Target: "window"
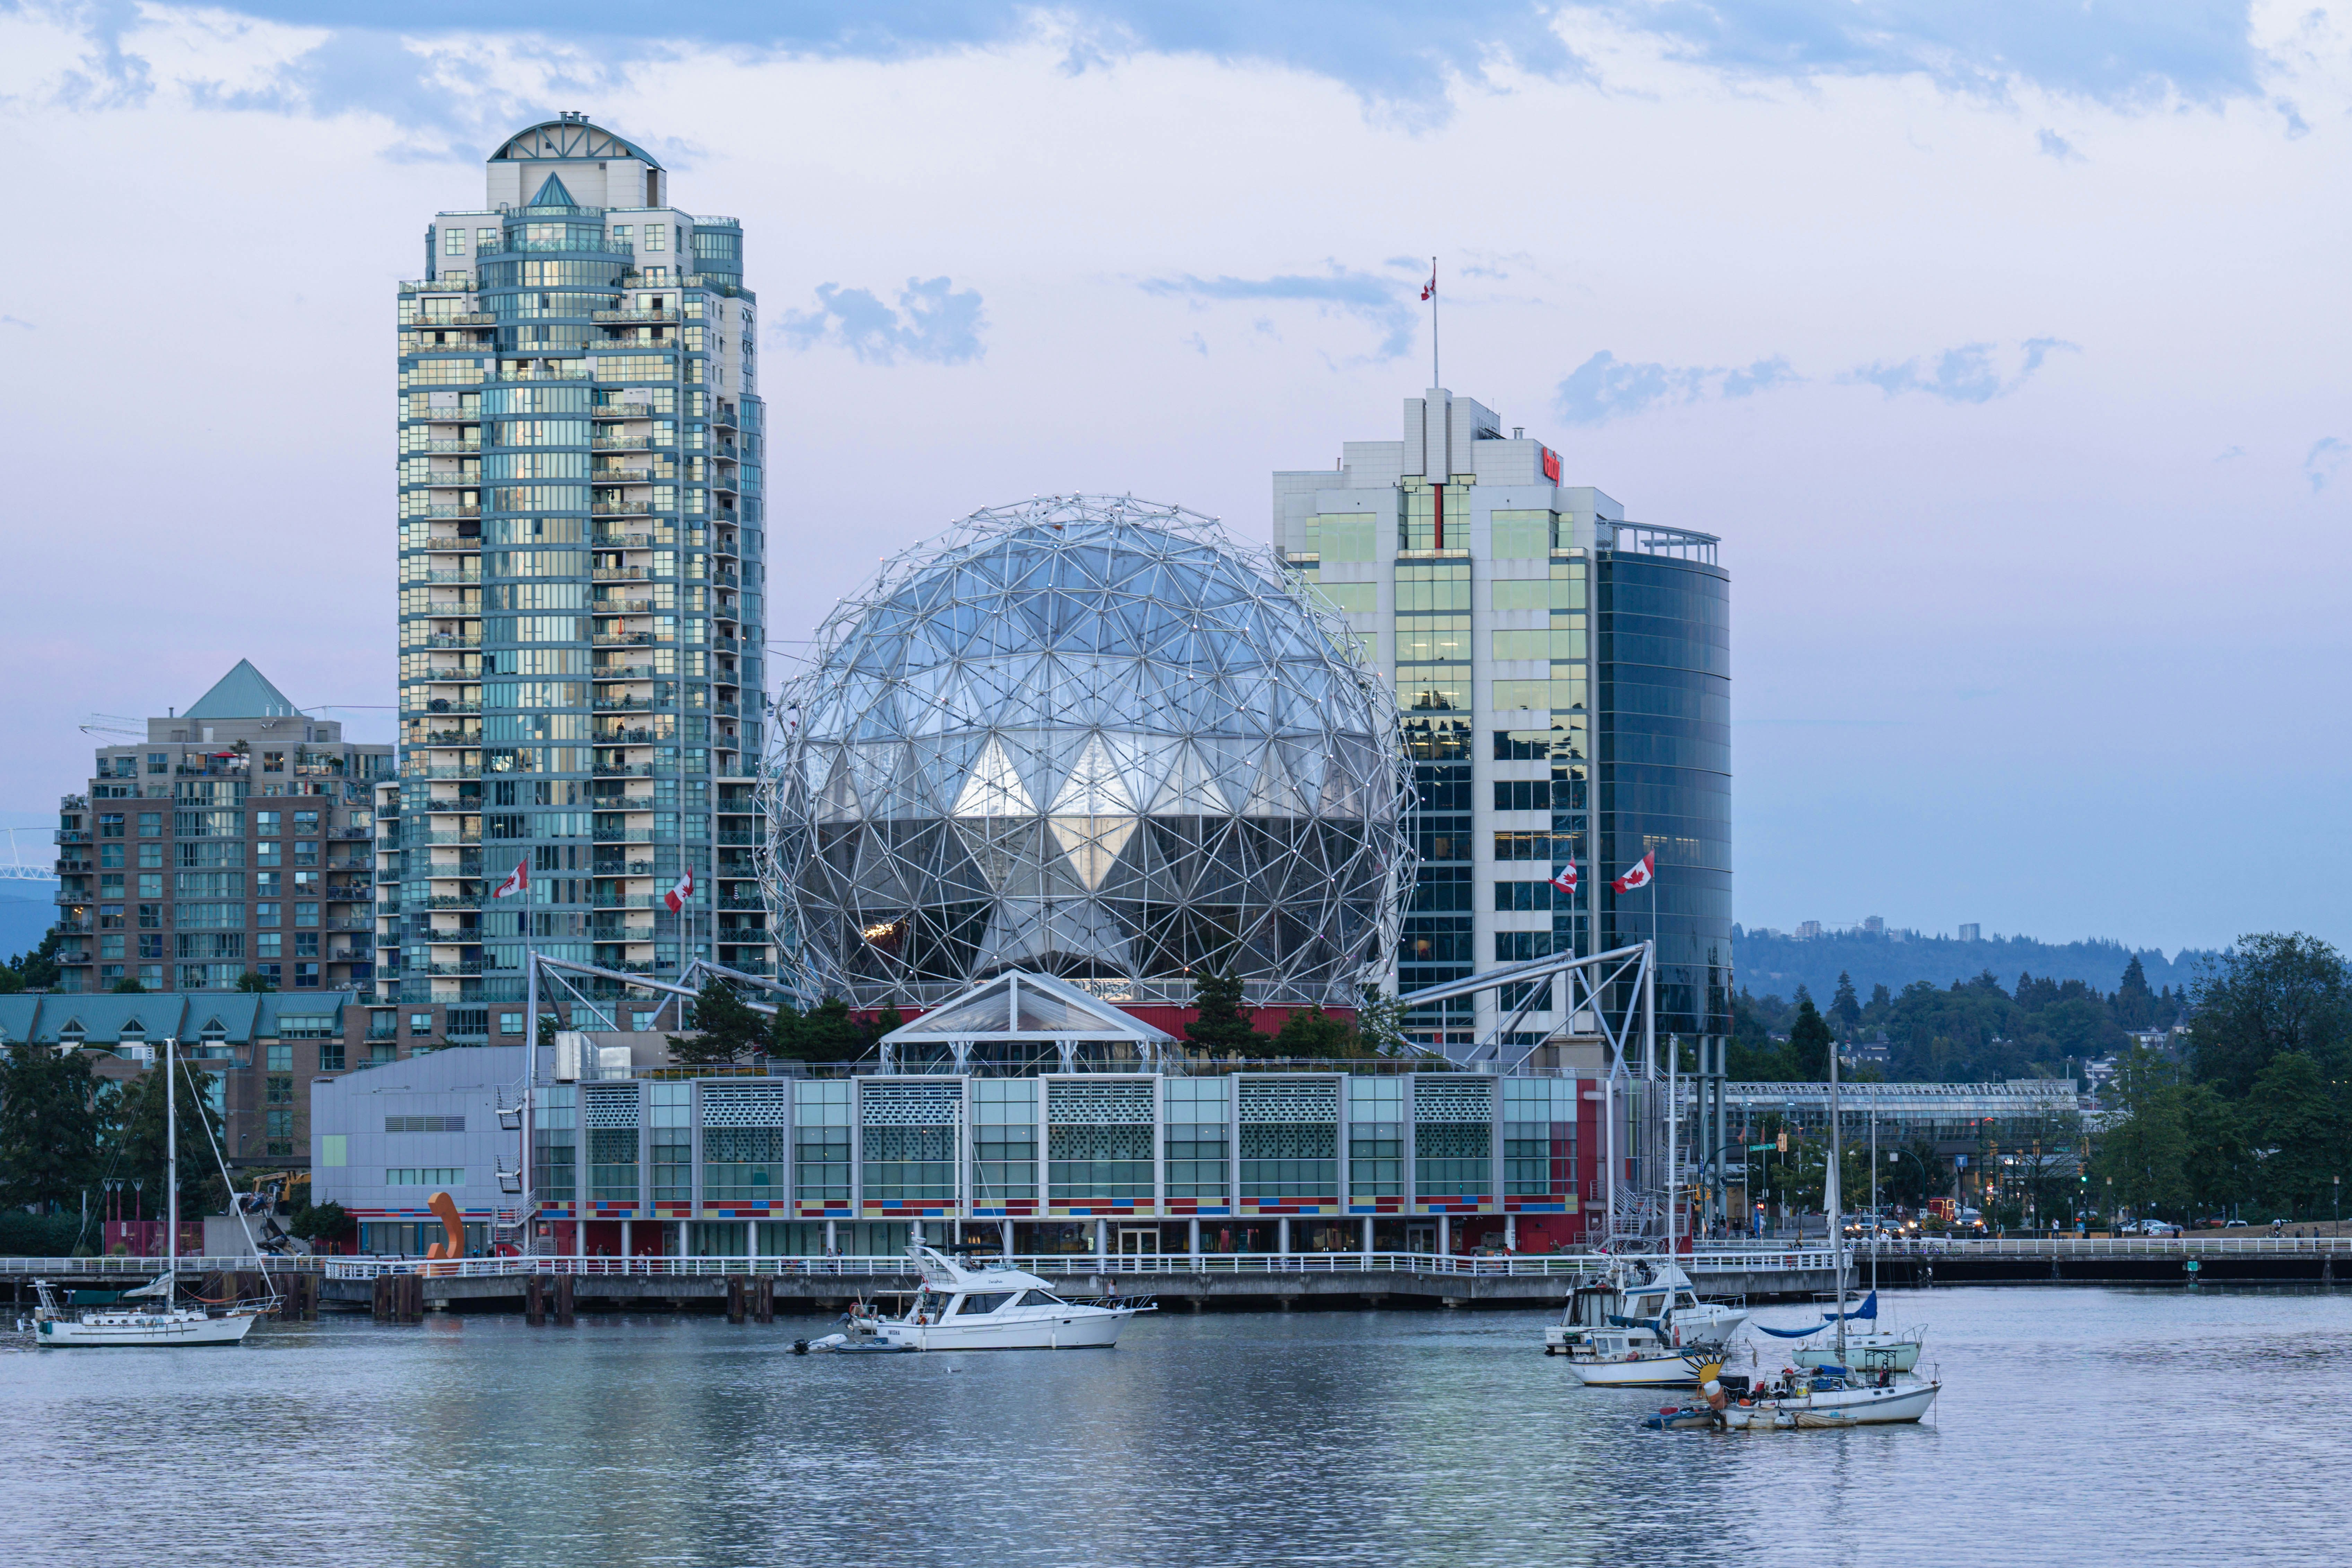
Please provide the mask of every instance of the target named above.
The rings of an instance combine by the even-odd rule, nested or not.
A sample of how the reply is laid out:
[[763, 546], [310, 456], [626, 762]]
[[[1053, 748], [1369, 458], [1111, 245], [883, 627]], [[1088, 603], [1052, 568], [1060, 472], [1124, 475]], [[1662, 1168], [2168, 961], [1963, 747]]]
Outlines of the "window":
[[167, 753], [148, 753], [146, 760], [146, 770], [149, 774], [161, 774], [167, 773], [169, 770], [169, 758]]
[[274, 752], [266, 751], [262, 754], [262, 773], [285, 773], [285, 752], [281, 751]]
[[463, 1115], [426, 1114], [406, 1114], [403, 1115], [387, 1115], [384, 1119], [384, 1132], [389, 1133], [413, 1133], [463, 1132], [466, 1129], [466, 1119]]
[[484, 226], [476, 228], [476, 250], [480, 251], [493, 251], [499, 249], [501, 242], [501, 231], [496, 226]]
[[1350, 1081], [1349, 1097], [1349, 1197], [1358, 1200], [1369, 1197], [1401, 1197], [1403, 1193], [1403, 1081], [1359, 1078]]
[[160, 843], [142, 843], [138, 846], [140, 867], [143, 869], [161, 870], [163, 867], [163, 846]]
[[1547, 510], [1497, 510], [1493, 512], [1490, 553], [1494, 559], [1524, 559], [1547, 557], [1556, 543], [1555, 514]]
[[[1493, 785], [1493, 805], [1496, 811], [1550, 811], [1555, 805], [1555, 794], [1552, 782], [1548, 780], [1496, 781]], [[1565, 805], [1566, 792], [1563, 788], [1559, 804]]]
[[450, 1187], [465, 1185], [465, 1170], [460, 1167], [426, 1167], [423, 1168], [387, 1168], [383, 1184], [388, 1186], [418, 1186]]
[[105, 813], [99, 816], [100, 837], [104, 838], [120, 838], [124, 837], [125, 816], [121, 813]]
[[443, 255], [457, 256], [465, 254], [467, 247], [467, 235], [465, 229], [458, 227], [445, 227], [441, 230], [443, 242]]
[[656, 1201], [687, 1202], [692, 1198], [692, 1134], [690, 1118], [692, 1084], [678, 1082], [650, 1085], [650, 1161], [652, 1167], [653, 1196]]
[[1554, 887], [1549, 881], [1509, 880], [1494, 883], [1494, 909], [1502, 912], [1528, 911], [1550, 911], [1554, 907]]
[[274, 988], [282, 986], [283, 973], [282, 965], [273, 963], [256, 963], [255, 972], [261, 975]]
[[313, 931], [301, 931], [295, 935], [294, 957], [314, 957], [320, 956], [320, 933]]
[[99, 958], [120, 960], [125, 958], [125, 938], [120, 935], [100, 937]]
[[318, 926], [320, 907], [317, 902], [297, 902], [294, 907], [294, 925], [299, 926]]
[[320, 965], [316, 963], [297, 963], [294, 967], [295, 973], [293, 984], [298, 988], [317, 988], [320, 984]]
[[167, 956], [164, 939], [162, 931], [142, 931], [138, 938], [138, 956], [143, 960], [161, 960]]
[[273, 927], [280, 924], [280, 906], [275, 902], [260, 902], [254, 906], [255, 923], [259, 926]]
[[141, 837], [160, 836], [162, 814], [158, 812], [142, 812], [138, 819], [138, 830]]
[[499, 1016], [499, 1032], [504, 1036], [520, 1036], [523, 1033], [522, 1016], [521, 1011], [510, 1012], [501, 1012]]
[[611, 229], [611, 234], [616, 248], [626, 250], [631, 247], [634, 230], [634, 226], [629, 224], [614, 224]]
[[[291, 1105], [294, 1099], [293, 1079], [289, 1076], [269, 1076], [265, 1078], [264, 1103], [271, 1105]], [[272, 1047], [273, 1051], [283, 1047]]]
[[265, 1046], [265, 1070], [273, 1073], [289, 1073], [293, 1071], [293, 1050], [291, 1045], [281, 1043]]
[[794, 1193], [802, 1200], [846, 1203], [851, 1194], [850, 1084], [844, 1082], [801, 1083], [794, 1096]]
[[535, 1181], [541, 1195], [551, 1201], [570, 1202], [577, 1198], [577, 1089], [571, 1086], [555, 1086], [540, 1090], [533, 1121], [535, 1153]]
[[434, 1031], [433, 1015], [429, 1013], [411, 1013], [409, 1019], [409, 1027], [412, 1037], [429, 1037]]
[[1165, 1178], [1168, 1196], [1221, 1199], [1227, 1195], [1229, 1143], [1225, 1079], [1170, 1079], [1166, 1082]]
[[667, 249], [667, 225], [647, 223], [644, 226], [644, 243], [642, 248], [648, 252], [662, 252]]
[[318, 1052], [318, 1070], [321, 1072], [340, 1072], [346, 1069], [346, 1053], [344, 1044], [339, 1041], [321, 1043]]
[[1328, 562], [1359, 563], [1375, 561], [1378, 539], [1373, 512], [1335, 514], [1321, 514], [1310, 521], [1307, 536], [1307, 549]]
[[1035, 1089], [1028, 1079], [971, 1079], [974, 1155], [974, 1205], [982, 1207], [1000, 1207], [1009, 1200], [1030, 1200], [1036, 1196]]
[[163, 906], [158, 903], [138, 905], [136, 919], [138, 927], [142, 930], [160, 931], [163, 924]]
[[281, 945], [282, 938], [277, 931], [256, 933], [254, 947], [254, 956], [260, 960], [276, 960], [283, 957]]
[[1549, 861], [1553, 855], [1553, 837], [1549, 832], [1535, 831], [1495, 833], [1494, 858], [1497, 861]]
[[985, 1315], [994, 1313], [1013, 1299], [1013, 1292], [969, 1294], [958, 1308], [958, 1315]]

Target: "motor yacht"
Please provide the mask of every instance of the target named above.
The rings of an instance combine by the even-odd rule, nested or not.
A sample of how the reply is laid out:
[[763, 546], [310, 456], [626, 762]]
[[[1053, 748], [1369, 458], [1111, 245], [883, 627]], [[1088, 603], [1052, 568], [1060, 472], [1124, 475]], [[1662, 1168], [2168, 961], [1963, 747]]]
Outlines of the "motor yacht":
[[1651, 1342], [1662, 1349], [1717, 1348], [1727, 1345], [1749, 1315], [1745, 1306], [1700, 1300], [1687, 1275], [1673, 1261], [1662, 1258], [1626, 1258], [1604, 1279], [1572, 1288], [1561, 1321], [1546, 1327], [1545, 1353], [1576, 1356], [1588, 1351], [1593, 1334], [1612, 1330], [1647, 1331]]
[[853, 1311], [846, 1331], [794, 1345], [808, 1352], [958, 1351], [1106, 1348], [1113, 1346], [1129, 1318], [1156, 1309], [1148, 1301], [1114, 1299], [1095, 1302], [1072, 1301], [1057, 1295], [1045, 1279], [1011, 1268], [963, 1265], [928, 1247], [910, 1247], [922, 1283], [903, 1313], [893, 1318], [863, 1309]]

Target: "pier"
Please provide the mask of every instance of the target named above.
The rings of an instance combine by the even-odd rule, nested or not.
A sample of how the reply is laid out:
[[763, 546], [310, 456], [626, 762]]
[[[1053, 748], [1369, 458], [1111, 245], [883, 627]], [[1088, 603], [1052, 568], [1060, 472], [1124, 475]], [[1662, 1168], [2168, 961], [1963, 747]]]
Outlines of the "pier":
[[[250, 1258], [181, 1259], [182, 1272], [253, 1285], [264, 1268], [293, 1306], [284, 1316], [313, 1316], [319, 1310], [366, 1311], [385, 1321], [416, 1321], [427, 1311], [518, 1311], [565, 1320], [574, 1311], [725, 1310], [732, 1320], [836, 1310], [859, 1298], [912, 1291], [918, 1280], [906, 1258], [489, 1258], [445, 1261], [377, 1258], [287, 1258], [258, 1264]], [[1171, 1310], [1543, 1308], [1560, 1301], [1577, 1280], [1604, 1273], [1611, 1260], [1596, 1254], [1477, 1257], [1414, 1253], [1342, 1253], [1149, 1256], [1048, 1255], [1010, 1259], [1068, 1296], [1150, 1296]], [[2050, 1238], [1905, 1244], [1879, 1250], [1877, 1278], [1887, 1288], [2021, 1284], [2328, 1286], [2352, 1283], [2352, 1237], [2108, 1239]], [[1810, 1300], [1832, 1289], [1832, 1255], [1819, 1246], [1702, 1247], [1680, 1258], [1703, 1295], [1761, 1301]], [[163, 1271], [162, 1258], [0, 1258], [0, 1275], [21, 1302], [37, 1277], [66, 1289], [121, 1289]], [[1870, 1253], [1849, 1248], [1849, 1279], [1866, 1279]]]

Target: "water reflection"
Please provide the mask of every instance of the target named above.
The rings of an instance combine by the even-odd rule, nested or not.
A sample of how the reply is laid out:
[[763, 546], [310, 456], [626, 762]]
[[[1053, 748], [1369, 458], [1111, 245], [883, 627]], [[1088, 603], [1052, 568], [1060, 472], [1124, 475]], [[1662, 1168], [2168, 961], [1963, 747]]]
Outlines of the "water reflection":
[[2007, 1289], [1887, 1297], [1897, 1321], [1925, 1321], [1949, 1387], [1933, 1427], [1737, 1436], [1641, 1433], [1633, 1422], [1658, 1395], [1582, 1390], [1541, 1353], [1537, 1313], [1312, 1312], [1143, 1318], [1115, 1352], [827, 1358], [784, 1353], [816, 1321], [733, 1328], [713, 1318], [585, 1320], [574, 1330], [530, 1329], [515, 1318], [435, 1318], [419, 1330], [351, 1319], [266, 1327], [245, 1350], [0, 1353], [0, 1438], [10, 1457], [0, 1560], [31, 1563], [104, 1561], [536, 1563], [1434, 1564], [1896, 1563], [2109, 1561], [2203, 1544], [2246, 1563], [2319, 1561], [2341, 1523], [2318, 1475], [2304, 1485], [2294, 1467], [2336, 1451], [2332, 1392], [2352, 1336], [2340, 1299], [2309, 1293]]

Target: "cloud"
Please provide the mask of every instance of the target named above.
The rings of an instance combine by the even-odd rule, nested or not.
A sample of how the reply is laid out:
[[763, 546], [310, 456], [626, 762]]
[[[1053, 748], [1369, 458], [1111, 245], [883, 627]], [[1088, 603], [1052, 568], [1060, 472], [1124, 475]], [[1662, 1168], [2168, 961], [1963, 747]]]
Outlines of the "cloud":
[[1892, 364], [1881, 361], [1846, 372], [1840, 381], [1877, 385], [1890, 397], [1906, 393], [1923, 393], [1951, 403], [1981, 404], [2015, 392], [2042, 367], [2050, 354], [2056, 352], [2081, 353], [2079, 346], [2056, 338], [2042, 337], [2019, 344], [2022, 362], [2013, 375], [2004, 374], [1994, 343], [1976, 342], [1948, 349], [1937, 357], [1932, 370], [1923, 370], [1920, 357]]
[[10, 315], [0, 314], [0, 323], [28, 331], [37, 330], [36, 324]]
[[2285, 132], [2289, 140], [2297, 140], [2309, 133], [2310, 127], [2300, 113], [2298, 108], [2292, 100], [2280, 97], [2273, 100], [2273, 108], [2283, 116], [2285, 125]]
[[1782, 355], [1758, 361], [1744, 369], [1667, 366], [1662, 363], [1620, 362], [1609, 350], [1596, 353], [1559, 384], [1554, 399], [1555, 410], [1570, 424], [1593, 425], [1649, 411], [1659, 406], [1696, 402], [1710, 396], [1738, 398], [1802, 380]]
[[2067, 139], [2053, 130], [2042, 128], [2038, 134], [2039, 152], [2061, 162], [2084, 162], [2083, 156]]
[[2318, 440], [2307, 454], [2303, 466], [2314, 494], [2317, 494], [2330, 483], [2347, 456], [2352, 456], [2352, 445], [2337, 437], [2328, 437]]
[[1984, 0], [1956, 5], [1913, 0], [1594, 0], [1588, 7], [1634, 31], [1658, 37], [1673, 57], [1732, 75], [1791, 79], [1923, 75], [1954, 89], [2000, 99], [2015, 83], [2115, 106], [2145, 107], [2171, 96], [2210, 104], [2256, 93], [2259, 57], [2252, 38], [2250, 0], [2179, 0], [2166, 5], [2100, 0], [2053, 6], [2035, 0]]
[[2218, 464], [2240, 459], [2245, 456], [2245, 450], [2242, 446], [2232, 445], [2216, 456], [2214, 462]]
[[961, 364], [980, 359], [985, 353], [979, 332], [986, 326], [981, 294], [974, 289], [954, 290], [947, 276], [925, 280], [908, 279], [894, 310], [865, 289], [845, 289], [829, 282], [816, 288], [817, 310], [787, 311], [777, 328], [790, 346], [802, 353], [823, 344], [847, 349], [860, 363], [887, 365], [904, 358], [942, 364]]
[[1383, 361], [1402, 355], [1412, 343], [1416, 321], [1403, 285], [1344, 268], [1333, 260], [1327, 276], [1281, 275], [1257, 279], [1225, 277], [1205, 279], [1189, 274], [1144, 280], [1139, 286], [1145, 292], [1161, 297], [1184, 299], [1199, 303], [1242, 301], [1308, 302], [1367, 322], [1381, 335], [1373, 356]]

